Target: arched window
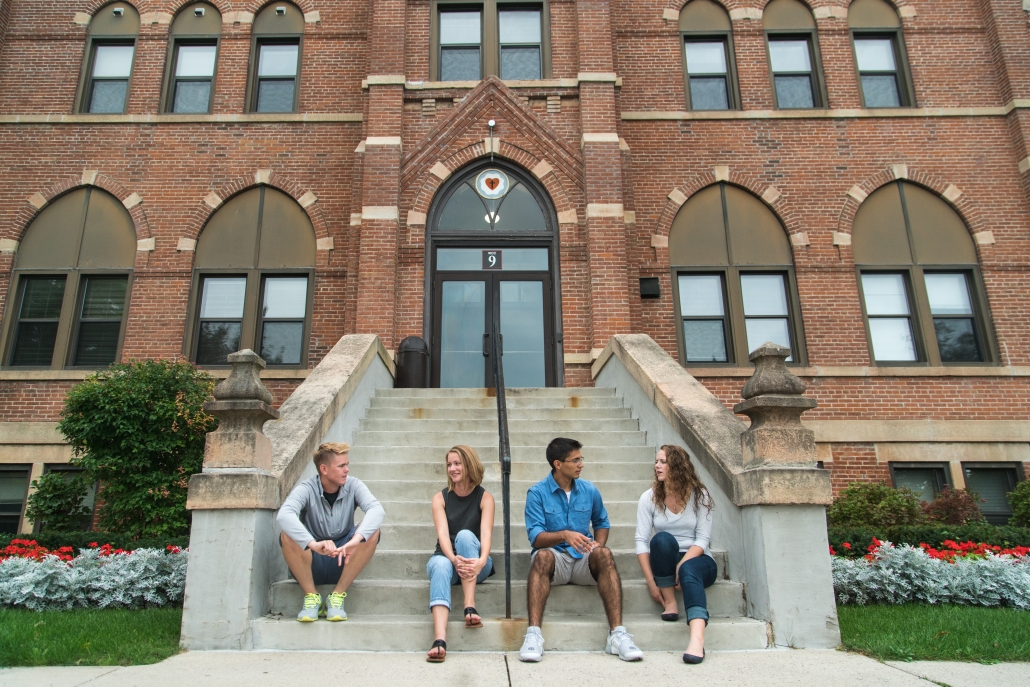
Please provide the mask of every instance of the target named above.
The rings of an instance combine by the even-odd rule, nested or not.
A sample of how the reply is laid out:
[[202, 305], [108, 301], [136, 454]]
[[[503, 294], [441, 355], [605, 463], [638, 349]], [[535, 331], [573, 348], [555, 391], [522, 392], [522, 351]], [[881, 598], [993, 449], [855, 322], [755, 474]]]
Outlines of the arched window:
[[684, 69], [688, 110], [719, 110], [738, 109], [740, 100], [737, 90], [731, 22], [728, 14], [722, 6], [712, 0], [691, 0], [680, 10], [679, 25], [684, 54]]
[[133, 221], [121, 202], [103, 190], [88, 186], [71, 191], [47, 205], [28, 227], [17, 251], [12, 291], [14, 308], [9, 308], [4, 365], [11, 367], [36, 367], [59, 369], [66, 367], [103, 367], [119, 359], [136, 250], [136, 236]]
[[273, 188], [261, 186], [243, 192], [231, 198], [212, 215], [201, 234], [196, 247], [191, 325], [186, 348], [199, 365], [224, 365], [228, 354], [247, 348], [256, 350], [269, 365], [298, 366], [306, 364], [310, 322], [312, 282], [316, 250], [315, 234], [308, 215], [293, 198]]
[[927, 362], [933, 365], [982, 363], [991, 361], [991, 348], [985, 323], [986, 305], [983, 298], [975, 248], [969, 232], [959, 215], [945, 202], [930, 191], [911, 183], [899, 181], [881, 188], [869, 196], [860, 207], [853, 224], [853, 252], [859, 279], [872, 359], [878, 363], [902, 363]]
[[248, 99], [248, 111], [270, 113], [297, 112], [299, 96], [299, 82], [304, 25], [303, 14], [298, 7], [287, 2], [274, 2], [265, 6], [255, 17], [252, 30], [253, 40], [251, 52], [251, 74]]
[[884, 0], [854, 0], [848, 8], [848, 21], [851, 32], [863, 106], [873, 108], [912, 106], [914, 99], [899, 17], [895, 9]]
[[766, 33], [770, 68], [776, 104], [779, 109], [799, 109], [823, 107], [826, 103], [821, 72], [821, 66], [815, 20], [809, 8], [798, 0], [773, 0], [763, 10], [763, 23]]
[[790, 248], [785, 230], [777, 217], [761, 200], [743, 189], [723, 183], [698, 191], [684, 204], [672, 225], [669, 240], [669, 251], [674, 283], [674, 297], [679, 323], [680, 359], [684, 365], [717, 364], [746, 365], [749, 352], [770, 341], [790, 348], [793, 352], [787, 362], [800, 362], [805, 358]]
[[99, 9], [89, 24], [89, 40], [81, 82], [79, 112], [101, 114], [121, 114], [126, 111], [133, 65], [136, 40], [140, 25], [139, 15], [133, 6], [125, 2], [116, 2]]
[[166, 72], [166, 90], [163, 110], [172, 113], [210, 113], [212, 105], [219, 41], [222, 25], [221, 15], [216, 8], [206, 2], [198, 2], [187, 6], [179, 12], [171, 26], [171, 39]]
[[[441, 232], [488, 231], [509, 232], [547, 232], [548, 228], [540, 202], [526, 184], [505, 174], [494, 179], [472, 176], [456, 186], [444, 203], [434, 230]], [[491, 189], [504, 194], [495, 199], [486, 198], [475, 190], [476, 183], [512, 184], [510, 189]]]

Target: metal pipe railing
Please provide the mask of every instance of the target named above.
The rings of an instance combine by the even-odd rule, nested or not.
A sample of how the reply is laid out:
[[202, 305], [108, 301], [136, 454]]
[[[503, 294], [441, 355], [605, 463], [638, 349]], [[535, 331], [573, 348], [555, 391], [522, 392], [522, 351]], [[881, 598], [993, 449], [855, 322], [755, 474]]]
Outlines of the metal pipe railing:
[[510, 483], [511, 461], [503, 367], [503, 340], [500, 333], [499, 308], [495, 307], [491, 324], [491, 345], [488, 349], [493, 358], [493, 369], [497, 403], [499, 443], [499, 457], [501, 469], [504, 537], [506, 618], [511, 619], [511, 556], [510, 533]]

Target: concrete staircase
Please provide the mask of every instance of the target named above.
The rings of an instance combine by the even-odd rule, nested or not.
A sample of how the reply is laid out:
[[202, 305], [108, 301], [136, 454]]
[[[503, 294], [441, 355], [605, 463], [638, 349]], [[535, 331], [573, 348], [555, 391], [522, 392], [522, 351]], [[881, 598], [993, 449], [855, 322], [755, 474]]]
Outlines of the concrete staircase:
[[[492, 553], [496, 574], [477, 588], [476, 604], [484, 619], [484, 629], [464, 629], [461, 588], [453, 587], [448, 642], [451, 651], [511, 651], [520, 648], [526, 625], [526, 585], [530, 551], [523, 520], [526, 490], [549, 473], [543, 449], [554, 436], [568, 436], [582, 441], [586, 465], [582, 475], [601, 490], [612, 525], [610, 541], [624, 585], [624, 623], [642, 650], [683, 650], [689, 637], [685, 623], [662, 623], [659, 607], [650, 599], [636, 559], [633, 541], [637, 499], [650, 485], [655, 449], [612, 389], [510, 389], [507, 395], [513, 464], [511, 479], [512, 604], [514, 620], [505, 621], [503, 532], [495, 398], [483, 389], [379, 390], [352, 441], [351, 474], [363, 480], [387, 510], [381, 543], [371, 563], [347, 592], [348, 623], [296, 623], [302, 593], [292, 579], [271, 585], [271, 614], [251, 622], [254, 649], [386, 650], [403, 651], [428, 650], [433, 638], [425, 566], [437, 541], [431, 518], [430, 497], [445, 487], [444, 456], [448, 447], [460, 443], [475, 447], [486, 467], [484, 487], [494, 495], [498, 503]], [[596, 587], [554, 587], [549, 599], [542, 628], [548, 650], [598, 650], [603, 648], [607, 625]], [[707, 591], [711, 619], [706, 636], [708, 649], [754, 649], [767, 647], [767, 624], [746, 617], [743, 585], [725, 578], [725, 553], [716, 551], [720, 579]]]

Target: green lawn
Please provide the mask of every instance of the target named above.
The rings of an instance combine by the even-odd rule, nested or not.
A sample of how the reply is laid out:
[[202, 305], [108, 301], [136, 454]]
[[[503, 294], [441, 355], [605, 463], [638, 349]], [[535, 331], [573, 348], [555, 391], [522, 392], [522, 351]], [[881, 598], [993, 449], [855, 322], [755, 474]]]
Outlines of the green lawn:
[[843, 648], [884, 660], [938, 660], [994, 662], [999, 661], [1030, 661], [1030, 612], [1004, 608], [989, 608], [949, 605], [942, 606], [918, 604], [902, 605], [839, 606], [838, 611]]
[[79, 609], [71, 611], [52, 611], [38, 612], [19, 609], [0, 609], [0, 666], [97, 665], [127, 665], [156, 663], [178, 652], [182, 608], [156, 608], [143, 610], [110, 609], [106, 610]]

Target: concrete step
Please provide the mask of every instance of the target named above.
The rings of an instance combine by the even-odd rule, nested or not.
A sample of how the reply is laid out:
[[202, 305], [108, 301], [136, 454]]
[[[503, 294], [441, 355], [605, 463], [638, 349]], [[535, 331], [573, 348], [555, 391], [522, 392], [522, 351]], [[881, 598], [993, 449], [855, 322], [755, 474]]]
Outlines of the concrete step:
[[[353, 616], [346, 622], [330, 623], [324, 620], [313, 623], [301, 623], [288, 616], [268, 616], [252, 620], [251, 625], [254, 650], [389, 651], [427, 651], [433, 640], [433, 629], [429, 615], [386, 617], [372, 614], [366, 617]], [[483, 628], [466, 629], [461, 621], [448, 623], [448, 651], [519, 651], [527, 625], [525, 619], [505, 620], [485, 617]], [[568, 618], [546, 614], [542, 626], [546, 651], [598, 651], [604, 649], [608, 626], [602, 615], [596, 618]], [[712, 618], [705, 632], [705, 646], [709, 651], [763, 649], [769, 645], [766, 622], [745, 618]], [[685, 622], [671, 623], [661, 621], [655, 613], [644, 616], [625, 615], [623, 622], [639, 647], [645, 651], [683, 651], [689, 641], [689, 630]]]
[[[386, 444], [372, 445], [353, 445], [350, 454], [352, 472], [357, 475], [359, 466], [385, 462], [424, 462], [444, 464], [446, 453], [456, 442], [425, 445], [414, 446], [399, 446]], [[606, 461], [629, 462], [642, 462], [652, 467], [657, 450], [651, 446], [585, 446], [583, 452], [587, 466], [584, 472], [584, 478], [589, 479], [587, 474], [592, 464]], [[542, 471], [539, 479], [545, 478], [548, 471], [546, 457], [546, 443], [538, 445], [511, 445], [511, 457], [514, 464], [523, 463], [539, 465]], [[498, 439], [495, 432], [491, 440], [470, 444], [476, 451], [484, 465], [498, 464]]]
[[[380, 548], [363, 571], [359, 579], [372, 581], [381, 580], [401, 580], [418, 581], [426, 579], [426, 565], [435, 548], [435, 540], [432, 547], [419, 550], [392, 550]], [[641, 575], [635, 549], [618, 549], [612, 548], [617, 567], [624, 579], [638, 579]], [[530, 551], [520, 542], [516, 542], [512, 554], [512, 580], [525, 580], [528, 576], [530, 564]], [[499, 540], [491, 554], [497, 573], [492, 579], [503, 581], [504, 567], [503, 541]], [[716, 550], [712, 552], [718, 567], [718, 579], [725, 579], [726, 561], [726, 551]]]
[[[627, 418], [618, 419], [604, 418], [597, 419], [590, 417], [584, 412], [582, 417], [574, 419], [517, 419], [509, 418], [508, 429], [510, 434], [526, 432], [548, 432], [558, 436], [574, 427], [577, 432], [630, 431], [639, 431], [639, 421]], [[402, 421], [394, 419], [365, 418], [360, 421], [360, 430], [367, 431], [392, 432], [397, 430], [428, 432], [488, 432], [496, 434], [498, 425], [496, 417], [489, 419], [421, 419]]]
[[[495, 408], [470, 408], [448, 407], [434, 408], [412, 407], [406, 408], [370, 407], [367, 412], [367, 419], [420, 420], [491, 420], [496, 423], [497, 413]], [[597, 419], [627, 419], [632, 417], [631, 409], [623, 407], [601, 408], [516, 408], [508, 407], [509, 420], [576, 420], [580, 418]]]
[[[386, 500], [375, 494], [387, 512], [387, 522], [393, 524], [418, 524], [432, 522], [430, 500], [415, 501], [399, 500]], [[637, 501], [610, 501], [606, 499], [604, 505], [612, 522], [635, 523], [637, 505]], [[525, 505], [525, 494], [515, 495], [519, 499], [511, 501], [511, 515], [513, 519], [522, 522]], [[495, 518], [496, 522], [501, 522], [503, 516], [499, 493], [494, 494], [497, 504]], [[360, 521], [363, 516], [362, 511], [358, 510], [354, 513], [356, 521]]]
[[[351, 474], [368, 483], [380, 479], [420, 479], [437, 481], [441, 489], [446, 486], [446, 467], [441, 455], [438, 461], [363, 463], [355, 461]], [[584, 478], [592, 480], [616, 480], [622, 478], [641, 480], [651, 480], [653, 476], [653, 463], [649, 461], [615, 461], [584, 464]], [[531, 462], [512, 462], [511, 479], [522, 480], [542, 479], [546, 477], [547, 469], [542, 461], [535, 460]], [[500, 464], [496, 461], [489, 461], [484, 464], [486, 479], [499, 482], [501, 478]]]
[[[381, 527], [381, 541], [378, 547], [381, 550], [435, 549], [437, 538], [436, 530], [431, 522], [412, 524], [392, 524], [389, 516]], [[632, 548], [634, 544], [635, 524], [622, 524], [614, 523], [609, 530], [609, 541], [614, 548]], [[521, 511], [517, 521], [513, 520], [511, 524], [511, 540], [513, 545], [526, 549], [530, 546]], [[498, 518], [493, 530], [493, 539], [492, 550], [503, 549], [503, 527]]]
[[[489, 445], [498, 441], [497, 431], [470, 431], [450, 430], [428, 431], [408, 430], [405, 423], [405, 430], [397, 431], [367, 431], [359, 430], [353, 433], [353, 444], [365, 446], [419, 446], [445, 444]], [[645, 445], [646, 433], [639, 431], [572, 431], [571, 426], [567, 432], [551, 431], [522, 431], [510, 433], [510, 446], [545, 446], [557, 436], [565, 436], [575, 439], [584, 445], [584, 454], [587, 455], [586, 447], [609, 446], [638, 446]]]
[[[382, 388], [377, 390], [376, 396], [386, 398], [496, 398], [496, 390], [483, 388], [450, 388], [444, 389], [438, 388], [416, 389]], [[574, 387], [566, 388], [544, 387], [534, 388], [516, 388], [506, 389], [506, 398], [549, 398], [577, 396], [582, 397], [615, 397], [615, 392], [614, 388], [596, 387]]]
[[[394, 396], [382, 396], [378, 394], [370, 400], [370, 408], [456, 408], [479, 409], [487, 408], [496, 409], [496, 399], [492, 397]], [[582, 409], [603, 408], [624, 408], [623, 399], [612, 396], [578, 396], [511, 396], [507, 398], [507, 409], [576, 408]]]
[[[347, 612], [356, 616], [410, 616], [429, 615], [429, 580], [425, 578], [415, 581], [387, 580], [357, 580], [348, 589], [345, 605]], [[553, 617], [588, 616], [603, 616], [603, 606], [595, 586], [560, 585], [552, 588], [547, 602], [546, 613]], [[735, 617], [744, 615], [745, 609], [742, 584], [720, 579], [705, 590], [708, 609], [712, 617]], [[505, 612], [505, 589], [502, 571], [477, 586], [474, 605], [484, 616], [503, 617]], [[650, 597], [644, 581], [623, 579], [623, 613], [631, 615], [661, 614], [661, 608]], [[294, 580], [274, 583], [271, 588], [270, 613], [293, 617], [302, 609], [303, 592]], [[526, 580], [512, 580], [512, 614], [526, 617]], [[453, 586], [451, 619], [462, 619], [462, 592], [460, 586]], [[332, 585], [325, 585], [318, 588], [324, 599], [332, 590]], [[677, 595], [681, 616], [685, 618], [681, 595]]]
[[[397, 500], [413, 501], [424, 500], [428, 502], [442, 487], [438, 480], [429, 481], [393, 480], [370, 480], [367, 485], [375, 497], [384, 501]], [[632, 500], [639, 499], [640, 495], [650, 487], [651, 479], [639, 479], [637, 480], [590, 480], [600, 492], [604, 500]], [[512, 496], [524, 500], [526, 492], [539, 480], [510, 480], [510, 488]], [[482, 486], [496, 497], [501, 494], [501, 480], [485, 480]]]

